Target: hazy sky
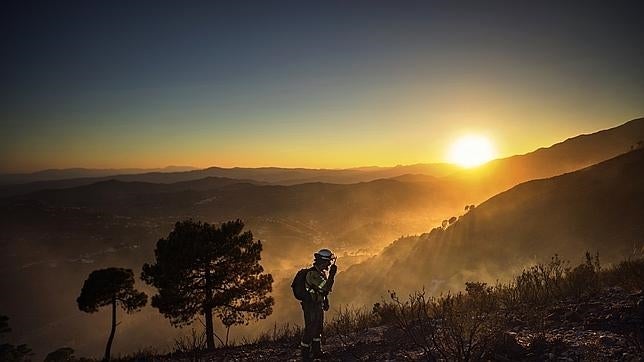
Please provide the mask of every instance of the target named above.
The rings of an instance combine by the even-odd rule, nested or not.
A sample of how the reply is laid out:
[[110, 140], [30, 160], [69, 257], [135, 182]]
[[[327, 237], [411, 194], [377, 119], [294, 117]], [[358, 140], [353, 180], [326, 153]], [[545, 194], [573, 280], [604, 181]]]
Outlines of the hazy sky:
[[365, 165], [389, 165], [444, 161], [449, 145], [462, 134], [473, 133], [489, 136], [501, 156], [527, 152], [578, 134], [612, 127], [644, 114], [644, 25], [641, 2], [537, 2], [533, 5], [484, 1], [408, 2], [361, 1], [315, 2], [241, 1], [219, 2], [105, 1], [7, 1], [0, 5], [0, 27], [2, 31], [0, 101], [0, 173], [64, 167], [152, 167], [176, 165], [343, 167]]

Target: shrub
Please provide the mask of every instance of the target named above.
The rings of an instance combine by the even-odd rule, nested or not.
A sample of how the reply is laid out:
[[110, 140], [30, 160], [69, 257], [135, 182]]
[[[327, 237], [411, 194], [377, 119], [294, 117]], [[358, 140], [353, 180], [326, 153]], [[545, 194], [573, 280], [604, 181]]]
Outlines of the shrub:
[[586, 252], [586, 259], [585, 263], [578, 265], [566, 275], [566, 295], [576, 297], [581, 297], [590, 293], [595, 293], [601, 288], [599, 276], [601, 269], [599, 262], [599, 257], [596, 253], [595, 259], [591, 258], [590, 253]]
[[548, 301], [559, 298], [562, 294], [563, 281], [566, 274], [570, 271], [569, 262], [562, 260], [556, 253], [551, 259], [551, 261], [547, 264], [540, 263], [522, 272], [514, 281], [517, 295], [520, 301], [529, 304], [535, 304], [542, 305], [548, 303]]
[[[380, 324], [380, 318], [372, 312], [370, 312], [364, 308], [359, 308], [347, 306], [344, 308], [341, 307], [331, 320], [325, 326], [326, 336], [336, 336], [345, 348], [350, 348], [361, 343], [369, 343], [365, 338], [368, 335], [364, 332], [370, 328]], [[355, 359], [360, 359], [360, 356], [351, 351]]]
[[[593, 256], [587, 252], [583, 263], [573, 268], [556, 254], [547, 264], [540, 263], [523, 271], [509, 283], [498, 283], [493, 287], [481, 282], [466, 282], [464, 293], [450, 294], [438, 297], [427, 297], [424, 291], [412, 293], [407, 300], [401, 300], [394, 292], [390, 292], [390, 300], [374, 304], [372, 312], [380, 323], [390, 323], [400, 329], [411, 343], [422, 349], [427, 360], [456, 360], [463, 361], [495, 358], [501, 354], [508, 355], [516, 354], [521, 347], [513, 343], [505, 343], [506, 336], [497, 332], [505, 330], [511, 319], [520, 316], [526, 323], [543, 330], [546, 308], [565, 298], [581, 298], [594, 294], [604, 287], [619, 286], [631, 290], [643, 289], [644, 285], [644, 258], [630, 259], [606, 270], [601, 267], [598, 253]], [[542, 341], [536, 339], [529, 348], [537, 349]], [[511, 348], [515, 351], [503, 351], [498, 348]]]
[[206, 337], [205, 332], [198, 332], [194, 329], [191, 329], [191, 333], [187, 335], [181, 336], [175, 340], [174, 351], [176, 353], [190, 355], [195, 361], [198, 360], [200, 354], [206, 350]]
[[640, 290], [644, 289], [644, 258], [632, 259], [630, 258], [621, 262], [616, 266], [608, 270], [602, 271], [601, 276], [602, 284], [610, 286], [618, 286], [630, 291]]
[[468, 293], [449, 294], [435, 298], [427, 297], [424, 290], [411, 294], [406, 301], [400, 300], [394, 292], [390, 294], [391, 301], [386, 309], [393, 315], [394, 323], [408, 338], [413, 344], [422, 349], [427, 360], [435, 361], [439, 359], [465, 361], [484, 359], [486, 355], [490, 354], [497, 341], [500, 320], [497, 313], [498, 305], [491, 288], [483, 283], [474, 283], [469, 285]]

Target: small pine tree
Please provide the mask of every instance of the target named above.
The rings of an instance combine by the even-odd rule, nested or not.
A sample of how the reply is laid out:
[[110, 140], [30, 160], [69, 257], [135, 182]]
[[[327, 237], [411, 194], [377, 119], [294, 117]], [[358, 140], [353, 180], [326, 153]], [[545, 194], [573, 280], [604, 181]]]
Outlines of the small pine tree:
[[74, 356], [74, 349], [67, 347], [63, 347], [55, 350], [47, 354], [43, 362], [66, 362], [75, 361], [76, 359]]
[[134, 275], [132, 269], [114, 268], [110, 268], [93, 271], [83, 285], [80, 296], [77, 299], [77, 303], [80, 310], [89, 313], [97, 312], [100, 307], [111, 305], [112, 309], [112, 317], [111, 330], [105, 350], [104, 360], [109, 362], [111, 348], [116, 328], [116, 316], [117, 304], [128, 313], [132, 313], [139, 310], [147, 304], [147, 295], [139, 291], [134, 288]]
[[259, 240], [255, 241], [250, 231], [242, 232], [245, 224], [240, 220], [225, 222], [218, 227], [205, 223], [189, 220], [176, 223], [174, 229], [167, 237], [158, 241], [155, 251], [156, 263], [143, 265], [142, 280], [158, 288], [158, 295], [152, 296], [152, 306], [158, 309], [175, 326], [191, 324], [196, 315], [204, 315], [206, 327], [206, 343], [208, 349], [214, 349], [213, 311], [227, 325], [246, 323], [252, 319], [262, 319], [272, 313], [273, 298], [266, 294], [271, 293], [273, 279], [270, 274], [263, 274], [263, 267], [258, 263], [261, 259], [262, 244]]

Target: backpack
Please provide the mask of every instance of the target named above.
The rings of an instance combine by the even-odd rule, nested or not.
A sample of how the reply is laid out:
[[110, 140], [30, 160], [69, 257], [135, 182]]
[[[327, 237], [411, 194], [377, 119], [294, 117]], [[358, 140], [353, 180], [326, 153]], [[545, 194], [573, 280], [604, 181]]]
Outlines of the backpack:
[[294, 296], [297, 300], [304, 301], [311, 297], [306, 289], [306, 277], [311, 268], [306, 268], [298, 271], [293, 280], [291, 287], [293, 291]]

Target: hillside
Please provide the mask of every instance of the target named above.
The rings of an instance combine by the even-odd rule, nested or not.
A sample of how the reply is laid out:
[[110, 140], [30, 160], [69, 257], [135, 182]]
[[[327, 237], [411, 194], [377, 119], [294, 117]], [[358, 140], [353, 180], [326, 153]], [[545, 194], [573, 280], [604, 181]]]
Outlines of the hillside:
[[[633, 336], [633, 325], [641, 324], [644, 313], [644, 297], [641, 292], [630, 293], [619, 287], [605, 289], [585, 300], [562, 300], [549, 307], [536, 307], [533, 313], [547, 317], [543, 327], [520, 319], [526, 316], [512, 312], [502, 315], [500, 324], [505, 328], [498, 333], [500, 341], [473, 348], [486, 349], [484, 358], [470, 357], [470, 360], [525, 361], [564, 360], [613, 360], [636, 361], [644, 357], [644, 353], [638, 346], [637, 336]], [[405, 332], [405, 327], [394, 320], [383, 320], [363, 314], [351, 315], [356, 319], [340, 318], [330, 321], [325, 347], [326, 361], [390, 360], [399, 361], [421, 361], [432, 360], [412, 337]], [[276, 340], [260, 340], [251, 344], [219, 349], [213, 352], [198, 351], [191, 353], [177, 353], [153, 357], [162, 361], [191, 361], [195, 354], [209, 360], [251, 361], [260, 359], [264, 361], [301, 361], [297, 348], [299, 334], [288, 335], [279, 330], [273, 336], [269, 330], [265, 335], [266, 339], [275, 336]], [[460, 345], [454, 343], [445, 360], [459, 360], [458, 347], [471, 348], [470, 344], [465, 342]], [[475, 338], [473, 344], [482, 342]], [[436, 355], [440, 355], [437, 351], [430, 349]]]
[[[605, 261], [614, 261], [643, 246], [644, 226], [641, 221], [644, 202], [644, 183], [637, 181], [644, 179], [644, 149], [639, 149], [582, 170], [547, 179], [530, 181], [519, 185], [490, 199], [468, 212], [446, 229], [437, 228], [421, 236], [404, 238], [393, 243], [379, 255], [353, 267], [339, 275], [345, 288], [338, 288], [337, 302], [361, 304], [377, 298], [389, 289], [395, 289], [404, 293], [424, 284], [431, 291], [447, 290], [474, 278], [492, 281], [535, 260], [542, 260], [556, 253], [574, 261], [579, 250], [598, 251]], [[359, 294], [346, 293], [351, 290], [361, 290]]]

